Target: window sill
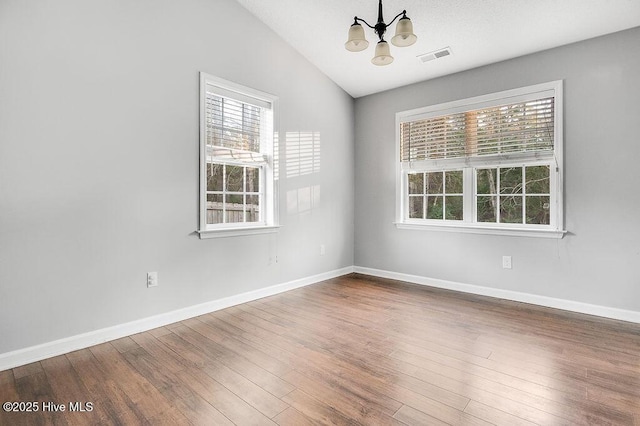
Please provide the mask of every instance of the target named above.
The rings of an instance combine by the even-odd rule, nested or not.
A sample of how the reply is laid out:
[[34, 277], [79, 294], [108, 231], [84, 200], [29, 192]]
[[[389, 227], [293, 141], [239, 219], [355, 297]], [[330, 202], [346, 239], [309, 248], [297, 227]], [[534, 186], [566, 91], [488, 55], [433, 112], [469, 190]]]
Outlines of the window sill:
[[467, 225], [452, 225], [444, 224], [440, 225], [405, 223], [395, 222], [396, 228], [401, 229], [429, 231], [453, 232], [492, 235], [496, 235], [520, 237], [526, 237], [549, 238], [561, 239], [568, 231], [562, 230], [539, 229], [525, 228], [510, 228]]
[[278, 232], [280, 225], [273, 225], [271, 226], [238, 227], [232, 228], [226, 228], [202, 230], [197, 231], [199, 235], [200, 239], [220, 238], [241, 236], [274, 233]]

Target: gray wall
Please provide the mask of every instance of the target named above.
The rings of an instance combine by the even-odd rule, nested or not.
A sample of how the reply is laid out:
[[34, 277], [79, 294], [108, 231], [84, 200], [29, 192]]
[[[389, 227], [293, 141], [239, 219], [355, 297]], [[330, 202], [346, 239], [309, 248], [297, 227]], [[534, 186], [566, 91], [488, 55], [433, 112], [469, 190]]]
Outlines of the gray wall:
[[[359, 266], [527, 293], [635, 311], [640, 311], [640, 238], [638, 161], [640, 157], [640, 137], [636, 128], [640, 115], [640, 27], [630, 30], [358, 99], [356, 103], [356, 133], [355, 170], [356, 204], [355, 264]], [[394, 227], [395, 165], [394, 114], [399, 111], [560, 79], [564, 80], [565, 168], [565, 222], [569, 235], [559, 240], [403, 230]], [[501, 259], [503, 255], [513, 255], [513, 270], [502, 270]]]
[[[353, 265], [353, 175], [354, 101], [350, 97], [233, 0], [141, 0], [137, 1], [35, 0], [0, 0], [0, 354], [26, 347]], [[280, 217], [283, 227], [278, 234], [207, 240], [197, 239], [198, 200], [199, 70], [280, 96], [280, 153], [286, 155], [286, 132], [320, 132], [320, 169], [304, 175], [288, 173], [296, 163], [280, 158]], [[159, 288], [146, 289], [146, 271], [159, 271]], [[326, 255], [320, 257], [319, 244], [326, 244]]]

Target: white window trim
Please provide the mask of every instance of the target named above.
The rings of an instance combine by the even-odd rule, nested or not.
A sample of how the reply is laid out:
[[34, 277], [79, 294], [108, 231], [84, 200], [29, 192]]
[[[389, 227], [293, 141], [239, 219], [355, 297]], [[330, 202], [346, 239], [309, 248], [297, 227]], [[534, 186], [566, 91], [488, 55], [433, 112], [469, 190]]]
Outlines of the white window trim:
[[[398, 229], [452, 232], [527, 237], [562, 238], [567, 232], [564, 228], [563, 164], [563, 81], [559, 80], [540, 84], [438, 104], [396, 113], [395, 139], [396, 145], [394, 154], [396, 167], [396, 219], [394, 223]], [[475, 190], [474, 179], [471, 167], [521, 165], [518, 160], [527, 160], [528, 165], [532, 164], [531, 160], [537, 159], [555, 162], [556, 172], [550, 174], [550, 186], [556, 190], [551, 192], [551, 198], [555, 205], [555, 212], [550, 225], [504, 224], [480, 223], [439, 220], [413, 220], [405, 218], [408, 207], [407, 184], [408, 167], [400, 161], [400, 122], [410, 121], [440, 116], [446, 114], [540, 98], [553, 96], [555, 104], [554, 113], [555, 117], [554, 150], [552, 155], [528, 154], [502, 155], [475, 157], [460, 159], [428, 161], [430, 170], [464, 168], [465, 178], [464, 191], [469, 193], [475, 200]], [[475, 216], [465, 200], [465, 217]]]
[[201, 239], [221, 238], [251, 235], [257, 235], [261, 234], [274, 233], [278, 232], [280, 226], [278, 225], [269, 226], [269, 225], [252, 226], [245, 224], [242, 226], [237, 226], [217, 229], [199, 230], [197, 231]]
[[[278, 220], [278, 187], [277, 182], [274, 178], [274, 148], [273, 144], [278, 122], [278, 98], [271, 94], [254, 89], [202, 72], [200, 76], [200, 148], [199, 171], [199, 226], [197, 230], [200, 239], [231, 237], [247, 235], [253, 235], [277, 232], [280, 227]], [[273, 127], [267, 137], [268, 151], [265, 156], [266, 165], [261, 173], [265, 176], [260, 183], [264, 203], [261, 207], [261, 222], [254, 222], [219, 224], [207, 224], [206, 213], [206, 196], [207, 192], [206, 177], [206, 130], [205, 121], [206, 86], [214, 86], [221, 95], [235, 98], [243, 102], [254, 100], [261, 102], [261, 106], [270, 105], [273, 122]], [[232, 165], [234, 161], [221, 161]]]

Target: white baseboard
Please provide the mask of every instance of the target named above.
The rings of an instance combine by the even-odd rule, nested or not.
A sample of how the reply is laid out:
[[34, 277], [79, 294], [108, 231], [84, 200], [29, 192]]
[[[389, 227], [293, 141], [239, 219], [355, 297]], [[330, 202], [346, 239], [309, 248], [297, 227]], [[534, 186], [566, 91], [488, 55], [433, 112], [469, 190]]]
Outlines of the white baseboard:
[[2, 354], [0, 354], [0, 371], [5, 370], [88, 347], [177, 322], [226, 308], [302, 287], [351, 273], [355, 270], [351, 266], [296, 280], [200, 304], [142, 319], [53, 341], [38, 345]]
[[640, 312], [578, 302], [564, 299], [560, 299], [526, 293], [468, 284], [401, 273], [364, 267], [354, 266], [353, 271], [361, 274], [403, 281], [416, 284], [497, 298], [526, 303], [569, 311], [635, 323], [640, 323]]
[[106, 328], [2, 354], [0, 354], [0, 371], [27, 364], [156, 328], [233, 306], [284, 292], [348, 274], [354, 272], [367, 275], [403, 281], [416, 284], [532, 304], [636, 323], [640, 323], [640, 312], [620, 309], [537, 295], [474, 285], [395, 272], [356, 266], [351, 266], [320, 274], [196, 305], [119, 325]]

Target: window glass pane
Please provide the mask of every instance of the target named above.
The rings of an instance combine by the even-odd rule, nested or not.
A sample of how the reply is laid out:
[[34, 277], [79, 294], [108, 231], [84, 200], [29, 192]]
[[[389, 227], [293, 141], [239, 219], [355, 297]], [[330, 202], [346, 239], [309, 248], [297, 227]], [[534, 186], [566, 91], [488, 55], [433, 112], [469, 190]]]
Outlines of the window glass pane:
[[223, 165], [219, 164], [207, 163], [207, 191], [223, 191]]
[[523, 208], [521, 196], [500, 196], [500, 223], [522, 223], [522, 208]]
[[223, 200], [222, 195], [218, 195], [208, 194], [207, 197], [206, 210], [207, 224], [215, 224], [223, 222]]
[[410, 194], [424, 194], [424, 188], [423, 184], [424, 180], [424, 173], [414, 173], [408, 175], [409, 191]]
[[226, 191], [233, 192], [242, 192], [243, 184], [243, 166], [226, 165]]
[[443, 194], [443, 181], [442, 183], [443, 173], [441, 172], [433, 172], [429, 173], [426, 173], [426, 178], [427, 194]]
[[226, 203], [225, 208], [225, 217], [227, 223], [236, 223], [244, 221], [244, 212], [243, 195], [225, 195], [225, 199]]
[[526, 224], [543, 224], [547, 225], [550, 224], [550, 196], [526, 196]]
[[463, 220], [463, 196], [447, 196], [445, 200], [446, 202], [446, 220]]
[[497, 220], [497, 197], [493, 196], [478, 196], [476, 205], [477, 211], [477, 222], [491, 222], [495, 223]]
[[477, 170], [477, 190], [476, 188], [477, 194], [497, 194], [496, 184], [497, 186], [497, 171], [494, 167], [494, 169], [481, 169]]
[[514, 167], [512, 168], [500, 168], [500, 194], [518, 194], [522, 193], [522, 167]]
[[246, 192], [259, 192], [259, 185], [260, 169], [256, 167], [246, 167]]
[[427, 219], [443, 219], [443, 196], [427, 196]]
[[460, 169], [460, 171], [449, 171], [445, 172], [445, 189], [446, 193], [451, 194], [463, 194], [463, 173]]
[[526, 167], [525, 174], [526, 172], [526, 194], [550, 194], [549, 171], [550, 173], [549, 166], [536, 166]]
[[409, 218], [413, 218], [422, 219], [424, 218], [423, 212], [424, 196], [409, 196]]
[[256, 222], [260, 221], [259, 212], [260, 212], [259, 205], [259, 195], [251, 195], [246, 197], [247, 201], [246, 207], [246, 213], [245, 217], [247, 222]]
[[[242, 205], [244, 202], [244, 198], [242, 194], [234, 194], [230, 195], [228, 194], [226, 195], [225, 196], [225, 200], [227, 204], [237, 204]], [[229, 206], [227, 206], [227, 209], [229, 209]]]

